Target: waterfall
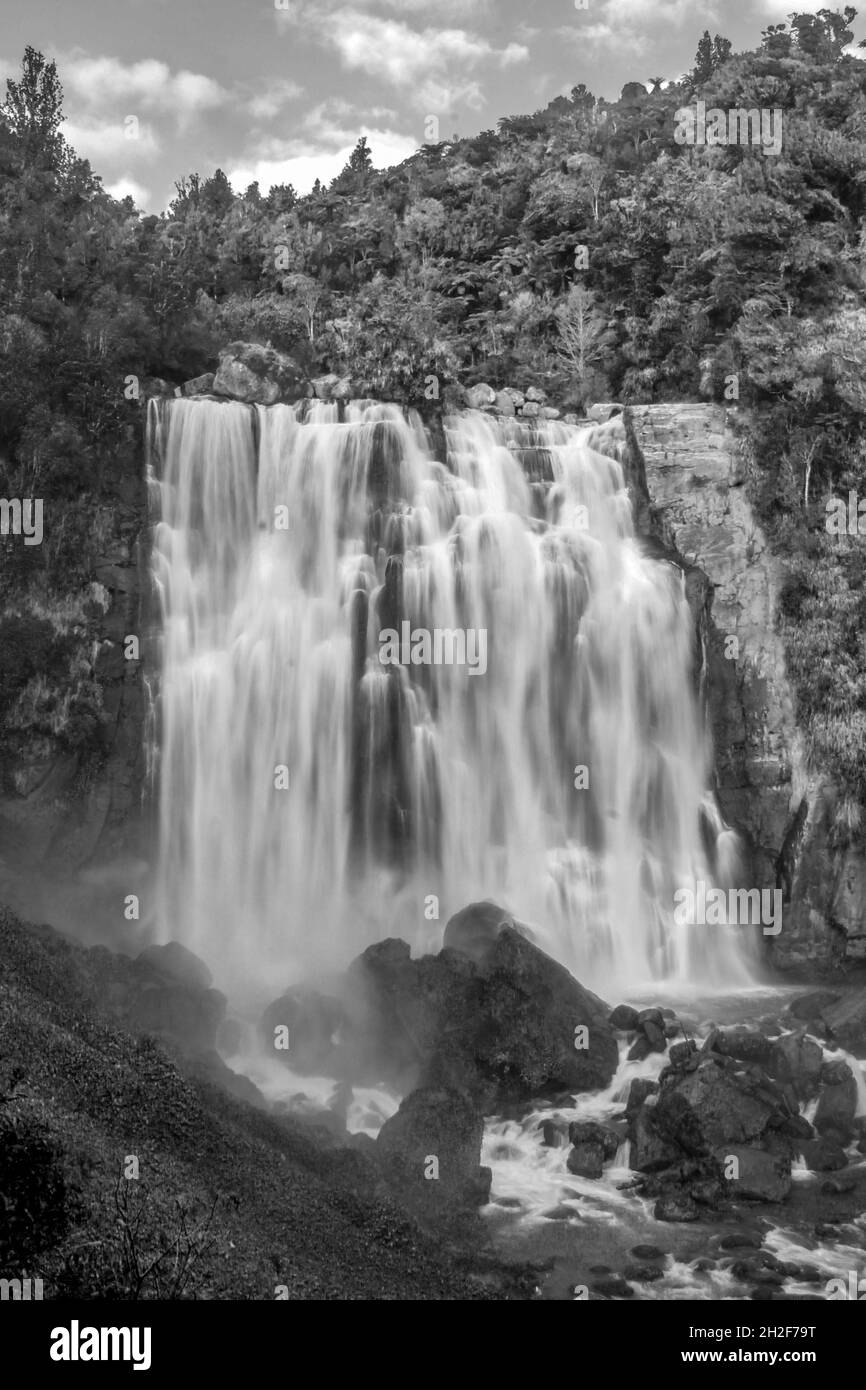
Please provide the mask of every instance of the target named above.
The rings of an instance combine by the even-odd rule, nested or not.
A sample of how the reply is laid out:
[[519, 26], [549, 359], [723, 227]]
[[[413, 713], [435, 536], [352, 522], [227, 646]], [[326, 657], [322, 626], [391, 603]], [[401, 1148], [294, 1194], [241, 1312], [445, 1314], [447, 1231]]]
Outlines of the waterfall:
[[585, 980], [605, 989], [664, 980], [719, 986], [750, 978], [744, 928], [676, 925], [673, 905], [676, 888], [714, 879], [713, 836], [731, 838], [707, 797], [711, 761], [694, 682], [693, 626], [678, 568], [648, 557], [636, 537], [621, 463], [593, 449], [591, 432], [557, 422], [495, 419], [471, 410], [445, 419], [439, 460], [418, 415], [372, 402], [250, 408], [238, 403], [180, 399], [149, 406], [154, 581], [162, 611], [156, 770], [160, 843], [156, 911], [160, 932], [204, 954], [226, 981], [251, 974], [278, 985], [318, 969], [344, 964], [372, 941], [398, 935], [418, 949], [439, 949], [445, 920], [468, 902], [491, 896], [532, 928], [539, 943]]

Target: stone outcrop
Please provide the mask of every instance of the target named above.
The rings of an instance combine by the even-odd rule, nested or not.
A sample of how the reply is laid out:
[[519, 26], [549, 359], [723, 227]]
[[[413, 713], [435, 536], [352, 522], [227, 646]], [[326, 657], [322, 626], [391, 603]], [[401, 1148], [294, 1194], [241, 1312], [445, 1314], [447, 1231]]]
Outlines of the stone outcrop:
[[214, 394], [250, 404], [270, 405], [302, 399], [312, 394], [313, 387], [307, 382], [305, 375], [294, 359], [269, 347], [254, 343], [233, 342], [220, 353], [218, 366], [212, 388]]

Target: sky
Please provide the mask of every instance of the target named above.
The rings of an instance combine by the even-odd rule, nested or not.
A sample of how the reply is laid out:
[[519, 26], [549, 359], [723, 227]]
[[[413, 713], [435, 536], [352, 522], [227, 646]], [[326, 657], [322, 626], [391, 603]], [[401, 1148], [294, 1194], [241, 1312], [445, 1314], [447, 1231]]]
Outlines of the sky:
[[[117, 197], [131, 193], [142, 211], [159, 212], [172, 200], [176, 180], [194, 171], [206, 176], [220, 166], [239, 192], [256, 179], [264, 193], [274, 183], [292, 183], [300, 194], [340, 173], [359, 136], [366, 135], [377, 168], [401, 162], [429, 138], [468, 135], [493, 127], [501, 116], [533, 111], [581, 81], [598, 96], [614, 99], [627, 81], [677, 77], [690, 68], [703, 29], [729, 37], [735, 51], [756, 47], [767, 24], [784, 20], [793, 8], [817, 10], [823, 1], [797, 6], [786, 0], [538, 0], [294, 0], [2, 0], [4, 20], [0, 36], [0, 80], [16, 74], [27, 43], [55, 60], [64, 90], [65, 136]], [[866, 37], [866, 11], [855, 23], [856, 39]]]

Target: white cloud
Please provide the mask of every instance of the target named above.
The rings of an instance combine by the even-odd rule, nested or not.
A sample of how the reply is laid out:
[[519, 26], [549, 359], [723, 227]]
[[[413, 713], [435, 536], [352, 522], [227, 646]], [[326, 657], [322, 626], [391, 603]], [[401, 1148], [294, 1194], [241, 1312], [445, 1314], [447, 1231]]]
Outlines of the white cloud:
[[132, 178], [124, 177], [106, 186], [106, 191], [113, 197], [120, 200], [130, 195], [138, 208], [145, 208], [151, 199], [151, 192]]
[[242, 192], [251, 182], [258, 181], [263, 193], [275, 184], [291, 183], [298, 193], [309, 192], [317, 177], [326, 185], [343, 170], [360, 135], [366, 135], [375, 168], [384, 168], [401, 162], [415, 152], [420, 143], [394, 131], [361, 127], [348, 138], [335, 126], [332, 135], [342, 139], [338, 147], [327, 137], [311, 152], [309, 139], [282, 141], [275, 139], [266, 143], [259, 154], [252, 154], [229, 169], [227, 174], [234, 188]]
[[62, 131], [66, 139], [78, 155], [89, 160], [98, 167], [102, 161], [115, 159], [124, 164], [149, 158], [159, 152], [160, 144], [152, 128], [139, 122], [135, 138], [130, 138], [136, 128], [119, 120], [111, 121], [98, 121], [86, 118], [82, 121], [67, 120], [63, 123]]
[[259, 90], [247, 99], [247, 109], [254, 118], [260, 120], [270, 120], [279, 113], [283, 107], [302, 95], [304, 90], [301, 85], [289, 79], [267, 79]]
[[109, 56], [89, 57], [79, 49], [63, 58], [58, 64], [65, 90], [72, 93], [76, 101], [91, 109], [104, 110], [122, 105], [132, 114], [138, 109], [171, 114], [182, 118], [220, 107], [229, 99], [229, 93], [210, 77], [184, 69], [173, 73], [167, 64], [155, 59], [146, 59], [130, 64]]

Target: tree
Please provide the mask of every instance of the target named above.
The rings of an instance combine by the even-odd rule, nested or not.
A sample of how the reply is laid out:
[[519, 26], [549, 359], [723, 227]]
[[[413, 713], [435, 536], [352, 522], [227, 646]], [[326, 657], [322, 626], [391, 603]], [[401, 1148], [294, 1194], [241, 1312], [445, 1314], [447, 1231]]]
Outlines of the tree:
[[709, 31], [705, 30], [697, 48], [694, 68], [690, 76], [691, 83], [696, 86], [707, 82], [712, 76], [730, 57], [732, 45], [729, 40], [718, 35], [711, 39]]
[[63, 95], [54, 60], [46, 64], [43, 54], [28, 45], [23, 58], [21, 81], [7, 80], [7, 95], [2, 111], [10, 131], [18, 139], [25, 162], [56, 170], [63, 164], [66, 147], [59, 128], [63, 120], [62, 102]]
[[556, 309], [555, 316], [559, 334], [558, 354], [573, 370], [580, 384], [586, 380], [590, 366], [602, 358], [605, 348], [609, 346], [609, 335], [605, 321], [597, 310], [595, 296], [582, 285], [573, 285], [565, 301]]

